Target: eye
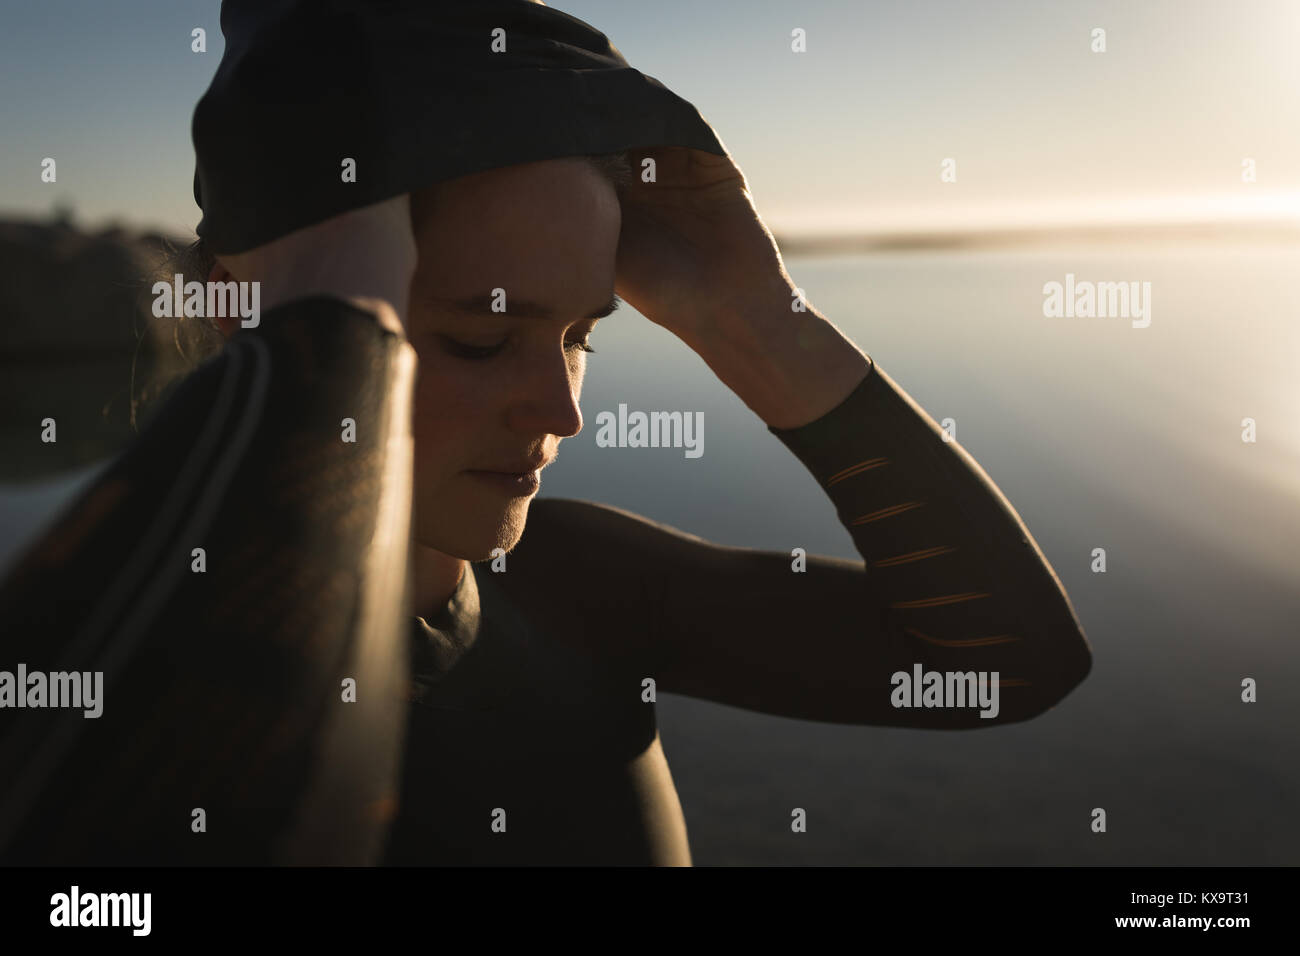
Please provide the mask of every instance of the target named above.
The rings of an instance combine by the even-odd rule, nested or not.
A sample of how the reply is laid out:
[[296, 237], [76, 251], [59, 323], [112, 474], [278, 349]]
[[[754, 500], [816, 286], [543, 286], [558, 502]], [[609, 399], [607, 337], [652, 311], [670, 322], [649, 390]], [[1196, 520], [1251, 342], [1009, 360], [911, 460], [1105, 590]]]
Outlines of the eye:
[[[485, 360], [498, 354], [505, 347], [506, 341], [490, 346], [478, 346], [461, 342], [446, 336], [438, 336], [445, 351], [454, 356], [469, 360]], [[590, 347], [588, 338], [583, 340], [566, 343], [565, 347], [566, 351], [576, 352], [580, 351], [593, 354], [597, 351]]]

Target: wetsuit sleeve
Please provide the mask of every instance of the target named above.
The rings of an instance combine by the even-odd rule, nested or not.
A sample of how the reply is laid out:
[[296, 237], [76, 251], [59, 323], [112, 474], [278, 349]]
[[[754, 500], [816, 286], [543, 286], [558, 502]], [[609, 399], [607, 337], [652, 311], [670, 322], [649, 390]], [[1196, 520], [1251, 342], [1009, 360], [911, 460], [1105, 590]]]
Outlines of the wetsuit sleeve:
[[[974, 728], [1025, 720], [1047, 711], [1083, 680], [1091, 668], [1091, 649], [1056, 574], [1017, 514], [983, 469], [874, 363], [867, 377], [840, 405], [802, 428], [769, 430], [800, 459], [832, 502], [862, 561], [806, 555], [806, 570], [799, 570], [798, 541], [786, 552], [724, 547], [619, 509], [563, 500], [543, 503], [541, 525], [593, 625], [575, 625], [590, 647], [655, 678], [658, 689], [783, 716], [843, 723], [940, 728]], [[998, 683], [999, 713], [981, 718], [979, 708], [894, 706], [895, 673], [914, 674], [930, 672], [983, 672]]]
[[0, 862], [23, 864], [362, 864], [375, 862], [394, 803], [404, 715], [412, 452], [409, 414], [416, 359], [410, 345], [369, 312], [324, 296], [296, 300], [269, 310], [181, 383], [137, 438], [22, 556], [0, 585], [0, 671], [25, 675], [19, 701], [0, 690]]

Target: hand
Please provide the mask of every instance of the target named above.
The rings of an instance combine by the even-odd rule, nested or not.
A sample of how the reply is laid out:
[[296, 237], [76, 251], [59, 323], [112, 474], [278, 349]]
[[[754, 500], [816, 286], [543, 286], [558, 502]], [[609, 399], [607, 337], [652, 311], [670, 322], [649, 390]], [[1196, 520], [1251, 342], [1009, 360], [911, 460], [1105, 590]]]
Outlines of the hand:
[[260, 309], [267, 310], [290, 300], [321, 294], [337, 296], [377, 314], [381, 321], [405, 333], [410, 287], [418, 256], [411, 219], [409, 194], [405, 194], [354, 210], [293, 232], [247, 252], [216, 256], [218, 262], [238, 281], [260, 281]]
[[716, 321], [741, 317], [750, 306], [772, 311], [790, 307], [794, 286], [781, 259], [775, 240], [755, 209], [746, 180], [729, 155], [721, 156], [683, 146], [628, 151], [638, 169], [641, 157], [655, 158], [657, 182], [641, 182], [639, 176], [621, 195], [623, 221], [617, 256], [616, 293], [645, 316], [691, 344]]

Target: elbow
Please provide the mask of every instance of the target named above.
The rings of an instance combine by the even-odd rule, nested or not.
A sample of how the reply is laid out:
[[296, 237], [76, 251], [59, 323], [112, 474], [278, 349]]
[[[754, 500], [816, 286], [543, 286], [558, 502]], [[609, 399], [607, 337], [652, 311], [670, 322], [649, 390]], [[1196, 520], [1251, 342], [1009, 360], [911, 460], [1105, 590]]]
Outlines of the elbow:
[[1026, 694], [1018, 706], [1004, 699], [1004, 713], [998, 723], [1003, 724], [1025, 721], [1041, 716], [1057, 706], [1085, 681], [1091, 672], [1093, 664], [1092, 650], [1081, 629], [1075, 631], [1057, 645], [1058, 651], [1050, 665], [1043, 668], [1033, 686], [1034, 693]]
[[1021, 633], [1026, 639], [1024, 650], [1029, 656], [1024, 661], [1028, 666], [1024, 675], [1030, 683], [1016, 716], [1008, 716], [1007, 722], [1032, 719], [1056, 707], [1087, 679], [1093, 669], [1093, 651], [1074, 608], [1059, 581], [1048, 567], [1052, 585], [1042, 601], [1027, 600], [1023, 606], [1027, 612], [1021, 623]]
[[1072, 669], [1067, 676], [1059, 698], [1063, 698], [1083, 682], [1090, 675], [1093, 665], [1093, 653], [1090, 645], [1080, 630], [1078, 637], [1078, 643], [1077, 658]]
[[1082, 683], [1090, 675], [1093, 664], [1093, 656], [1092, 649], [1081, 627], [1076, 624], [1063, 641], [1059, 657], [1059, 663], [1052, 683], [1054, 690], [1051, 705], [1057, 704]]

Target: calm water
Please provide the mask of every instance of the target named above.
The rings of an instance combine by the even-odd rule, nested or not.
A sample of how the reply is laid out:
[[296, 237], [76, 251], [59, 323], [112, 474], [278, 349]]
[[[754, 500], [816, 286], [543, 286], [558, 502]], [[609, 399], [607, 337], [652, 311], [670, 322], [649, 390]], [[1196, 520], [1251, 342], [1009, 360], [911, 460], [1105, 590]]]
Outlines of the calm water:
[[[791, 260], [788, 267], [811, 301], [866, 351], [936, 419], [955, 418], [959, 439], [1015, 506], [1064, 583], [1095, 652], [1093, 675], [1054, 711], [1026, 724], [962, 732], [839, 726], [777, 718], [676, 696], [660, 697], [661, 730], [699, 864], [1294, 864], [1300, 861], [1300, 771], [1294, 739], [1300, 716], [1300, 375], [1300, 251], [1278, 246], [1161, 247], [903, 255]], [[813, 552], [857, 559], [851, 540], [807, 471], [677, 338], [626, 309], [595, 334], [583, 402], [587, 429], [563, 443], [542, 494], [606, 501], [722, 543], [787, 551], [794, 540]], [[595, 415], [624, 401], [630, 409], [704, 412], [704, 456], [687, 460], [680, 449], [602, 449], [595, 446]], [[1046, 319], [1041, 286], [1069, 272], [1079, 280], [1151, 282], [1151, 326], [1136, 330], [1127, 319]], [[0, 561], [92, 472], [41, 487], [0, 493]], [[808, 809], [808, 833], [789, 833], [790, 808]], [[1240, 703], [1240, 680], [1257, 679], [1259, 703]], [[1106, 808], [1109, 833], [1089, 831], [1093, 807]], [[1094, 547], [1107, 548], [1108, 573], [1089, 571]], [[1245, 416], [1257, 420], [1258, 443], [1240, 441]]]

